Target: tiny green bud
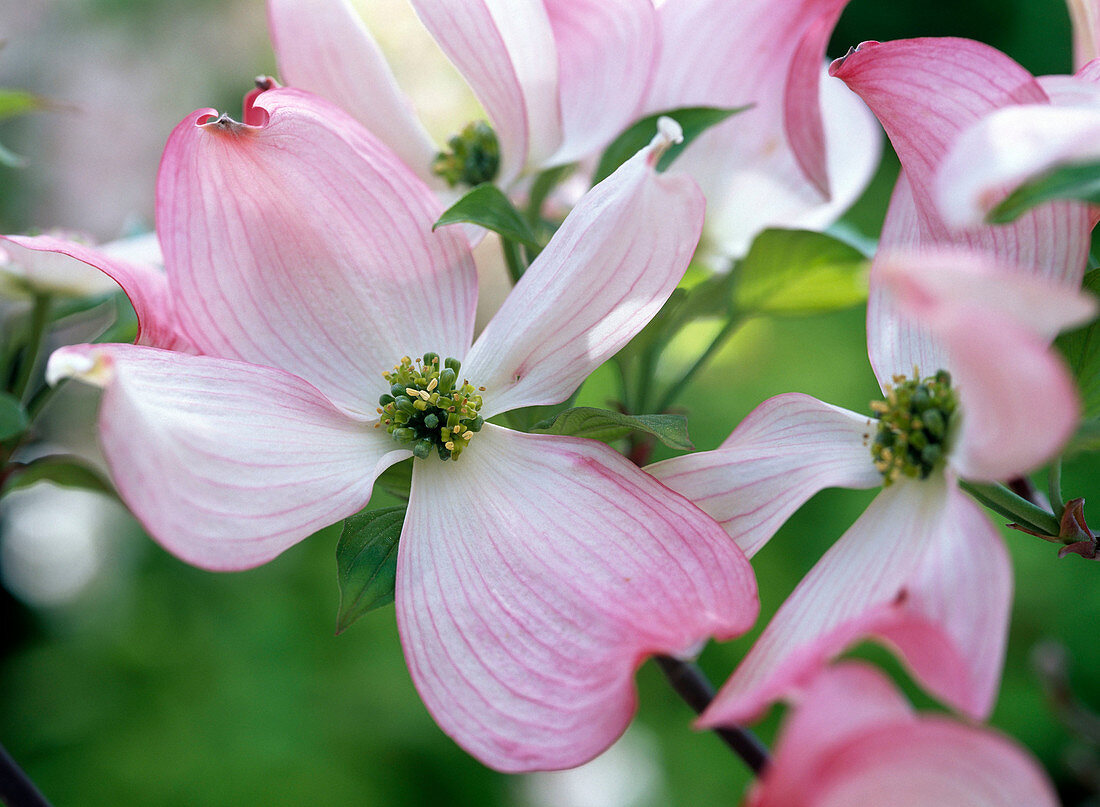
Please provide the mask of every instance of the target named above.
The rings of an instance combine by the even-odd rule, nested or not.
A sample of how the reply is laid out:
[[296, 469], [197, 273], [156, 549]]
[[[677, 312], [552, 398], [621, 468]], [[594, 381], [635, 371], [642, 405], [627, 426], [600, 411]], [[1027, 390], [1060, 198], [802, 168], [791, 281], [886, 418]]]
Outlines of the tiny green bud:
[[921, 451], [921, 455], [922, 465], [931, 469], [941, 458], [943, 454], [942, 447], [938, 444], [931, 444], [924, 447]]
[[448, 365], [439, 375], [439, 390], [442, 395], [448, 395], [453, 391], [457, 378], [457, 371]]
[[395, 397], [391, 395], [385, 394], [379, 397], [379, 405], [383, 407], [395, 402]]
[[932, 404], [932, 400], [927, 389], [923, 387], [917, 387], [914, 391], [911, 398], [911, 405], [912, 409], [918, 412], [924, 412]]
[[422, 438], [416, 442], [413, 448], [413, 452], [414, 456], [420, 459], [425, 459], [430, 456], [433, 447], [433, 443], [430, 439]]
[[438, 416], [433, 412], [425, 415], [423, 422], [425, 427], [430, 430], [433, 430], [439, 427], [440, 422]]
[[934, 436], [941, 439], [945, 436], [946, 430], [946, 421], [942, 412], [937, 409], [930, 409], [922, 415], [925, 430]]

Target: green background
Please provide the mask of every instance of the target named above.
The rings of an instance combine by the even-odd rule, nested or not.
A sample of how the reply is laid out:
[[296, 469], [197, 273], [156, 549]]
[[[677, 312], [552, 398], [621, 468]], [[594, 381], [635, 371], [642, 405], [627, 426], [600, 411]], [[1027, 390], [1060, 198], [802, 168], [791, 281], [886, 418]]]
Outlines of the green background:
[[[31, 608], [5, 592], [0, 603], [0, 739], [56, 805], [523, 805], [526, 791], [522, 778], [494, 774], [463, 753], [434, 725], [411, 685], [398, 644], [392, 606], [371, 613], [340, 636], [333, 635], [338, 602], [334, 557], [338, 527], [323, 531], [262, 568], [243, 573], [213, 574], [187, 567], [133, 529], [115, 537], [109, 567], [81, 597], [63, 608]], [[1064, 727], [1042, 692], [1028, 659], [1037, 641], [1054, 640], [1070, 651], [1075, 691], [1100, 709], [1100, 651], [1095, 624], [1100, 610], [1100, 568], [1076, 557], [1058, 561], [1053, 547], [1025, 535], [1005, 532], [1016, 569], [1017, 591], [1004, 684], [993, 723], [1031, 748], [1059, 783], [1066, 804], [1086, 804], [1089, 777], [1100, 778], [1096, 748]], [[832, 315], [750, 322], [682, 398], [697, 448], [714, 448], [757, 403], [776, 393], [798, 390], [861, 411], [878, 391], [866, 360], [862, 309]], [[948, 34], [976, 37], [999, 47], [1038, 74], [1069, 71], [1069, 24], [1059, 0], [853, 1], [838, 27], [830, 53], [838, 55], [860, 40]], [[647, 803], [678, 805], [735, 804], [749, 780], [743, 768], [714, 737], [690, 730], [690, 713], [673, 695], [650, 662], [639, 671], [641, 735], [652, 738], [663, 784]], [[757, 631], [805, 573], [862, 510], [874, 492], [825, 491], [802, 508], [755, 560], [764, 610]], [[215, 2], [101, 0], [72, 6], [65, 23], [74, 26], [117, 26], [140, 38], [148, 28], [166, 24], [184, 6], [214, 9]], [[0, 138], [32, 159], [22, 173], [0, 168], [0, 230], [65, 223], [27, 220], [28, 201], [51, 154], [36, 153], [15, 122], [0, 128]], [[865, 199], [848, 218], [863, 232], [876, 234], [897, 164], [889, 154]], [[716, 684], [730, 674], [755, 634], [705, 650], [700, 662]], [[1098, 480], [1096, 463], [1084, 458], [1066, 464], [1065, 491], [1086, 497]], [[615, 393], [610, 372], [602, 371], [584, 389], [584, 402], [603, 406]], [[231, 75], [208, 104], [231, 109], [250, 76]], [[864, 647], [856, 653], [883, 661], [922, 707], [933, 708], [882, 650]], [[251, 73], [274, 72], [271, 55], [260, 53]], [[168, 94], [164, 100], [178, 119], [192, 109]], [[775, 713], [760, 729], [770, 742], [777, 722]], [[249, 8], [262, 26], [262, 5]]]

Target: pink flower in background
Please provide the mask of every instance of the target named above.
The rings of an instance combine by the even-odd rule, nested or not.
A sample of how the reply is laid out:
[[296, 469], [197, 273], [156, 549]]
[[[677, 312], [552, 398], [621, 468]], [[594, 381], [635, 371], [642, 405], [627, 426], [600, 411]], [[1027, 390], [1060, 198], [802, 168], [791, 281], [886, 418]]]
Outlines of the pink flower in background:
[[[702, 185], [709, 205], [704, 250], [721, 261], [744, 253], [756, 233], [768, 226], [827, 227], [859, 197], [879, 162], [881, 137], [870, 113], [842, 84], [823, 73], [827, 39], [847, 0], [718, 2], [714, 0], [670, 0], [656, 5], [650, 0], [551, 0], [507, 4], [485, 0], [413, 0], [417, 14], [481, 101], [500, 142], [502, 164], [497, 182], [505, 187], [525, 171], [591, 158], [642, 114], [689, 106], [754, 107], [705, 133], [677, 163]], [[290, 85], [314, 91], [342, 105], [391, 147], [429, 184], [440, 184], [430, 169], [438, 148], [422, 128], [360, 16], [347, 0], [268, 0], [270, 27], [281, 74]]]
[[886, 677], [868, 665], [850, 662], [826, 669], [812, 682], [782, 726], [772, 761], [746, 801], [746, 807], [841, 807], [959, 805], [970, 807], [1059, 807], [1057, 798], [1039, 763], [1014, 742], [997, 733], [937, 716], [917, 716]]
[[1068, 0], [1074, 32], [1076, 74], [1072, 76], [1045, 76], [1037, 79], [1045, 97], [991, 111], [961, 133], [954, 142], [936, 177], [936, 194], [941, 213], [949, 225], [960, 228], [980, 226], [989, 212], [1014, 188], [1056, 166], [1100, 160], [1100, 60], [1100, 5], [1094, 0]]
[[1074, 68], [1079, 70], [1092, 60], [1100, 57], [1100, 4], [1095, 0], [1067, 0], [1067, 6], [1070, 13], [1073, 33], [1074, 51]]
[[[1071, 378], [1047, 345], [1054, 332], [1092, 317], [1095, 307], [1091, 298], [1048, 281], [999, 267], [966, 252], [879, 257], [875, 273], [892, 320], [909, 329], [909, 339], [887, 354], [870, 339], [871, 357], [885, 396], [877, 421], [800, 394], [781, 395], [764, 403], [746, 418], [719, 449], [664, 461], [647, 470], [715, 517], [750, 555], [757, 552], [789, 515], [822, 487], [869, 488], [886, 481], [886, 488], [798, 585], [704, 715], [703, 725], [742, 722], [759, 714], [769, 703], [805, 685], [828, 659], [865, 636], [878, 637], [897, 650], [926, 689], [975, 718], [988, 716], [998, 689], [1011, 596], [1011, 569], [997, 530], [959, 489], [957, 479], [998, 480], [1028, 472], [1054, 454], [1077, 424], [1078, 402]], [[920, 368], [921, 383], [902, 378]]]
[[[504, 2], [500, 0], [412, 0], [416, 13], [482, 104], [499, 144], [501, 161], [495, 181], [505, 188], [525, 171], [573, 162], [593, 155], [638, 118], [659, 48], [656, 15], [651, 0], [543, 0], [539, 2]], [[415, 173], [431, 185], [442, 187], [430, 168], [439, 149], [421, 125], [364, 22], [348, 0], [268, 0], [268, 12], [272, 38], [282, 79], [292, 86], [315, 92], [342, 106], [398, 154]], [[456, 131], [468, 121], [455, 121]]]
[[882, 136], [865, 106], [840, 82], [825, 74], [825, 50], [830, 34], [848, 0], [668, 0], [658, 7], [662, 52], [645, 107], [652, 112], [687, 106], [753, 107], [704, 133], [677, 161], [676, 169], [688, 172], [699, 182], [709, 203], [702, 247], [709, 257], [722, 261], [743, 255], [757, 232], [771, 226], [823, 229], [834, 222], [862, 193], [879, 163]]
[[[69, 297], [96, 296], [119, 291], [118, 284], [98, 270], [68, 256], [28, 249], [9, 241], [0, 251], [0, 287], [14, 287], [25, 294], [29, 292], [44, 293]], [[149, 271], [156, 271], [162, 260], [155, 235], [151, 234], [122, 239], [100, 246], [99, 250], [106, 254], [142, 265]], [[90, 244], [93, 240], [80, 233], [51, 233], [52, 237]]]
[[[1041, 205], [1008, 226], [985, 226], [959, 231], [945, 223], [937, 204], [939, 173], [952, 146], [965, 130], [994, 111], [1026, 103], [1044, 103], [1047, 97], [1039, 81], [1013, 60], [988, 45], [966, 39], [926, 38], [881, 43], [867, 42], [833, 65], [830, 71], [862, 97], [883, 125], [900, 160], [902, 170], [890, 201], [880, 240], [882, 250], [937, 248], [941, 246], [956, 246], [985, 252], [1000, 262], [1077, 288], [1087, 265], [1091, 224], [1086, 205], [1066, 202]], [[891, 318], [875, 310], [881, 304], [872, 272], [868, 319], [869, 339], [882, 342], [873, 352], [889, 352], [893, 343], [901, 344], [905, 339]]]
[[133, 301], [142, 327], [138, 345], [86, 345], [64, 348], [50, 357], [50, 379], [73, 375], [104, 386], [99, 428], [104, 453], [120, 494], [155, 539], [186, 561], [210, 569], [244, 569], [266, 562], [311, 533], [365, 507], [377, 474], [415, 453], [412, 490], [399, 549], [396, 591], [397, 620], [411, 675], [431, 714], [460, 744], [488, 765], [511, 771], [574, 766], [598, 754], [623, 731], [635, 708], [632, 672], [648, 653], [688, 654], [708, 636], [738, 636], [754, 622], [758, 607], [752, 572], [743, 554], [711, 519], [600, 442], [520, 433], [483, 421], [514, 408], [560, 401], [643, 327], [677, 285], [699, 235], [703, 202], [690, 179], [656, 174], [652, 163], [677, 132], [667, 131], [584, 198], [471, 347], [477, 279], [467, 243], [456, 231], [430, 229], [442, 208], [434, 195], [396, 156], [338, 108], [308, 93], [282, 88], [250, 97], [243, 125], [203, 109], [184, 119], [169, 139], [157, 184], [157, 223], [166, 265], [159, 282], [127, 263], [57, 239], [10, 238], [26, 248], [67, 254], [97, 266], [117, 280]]

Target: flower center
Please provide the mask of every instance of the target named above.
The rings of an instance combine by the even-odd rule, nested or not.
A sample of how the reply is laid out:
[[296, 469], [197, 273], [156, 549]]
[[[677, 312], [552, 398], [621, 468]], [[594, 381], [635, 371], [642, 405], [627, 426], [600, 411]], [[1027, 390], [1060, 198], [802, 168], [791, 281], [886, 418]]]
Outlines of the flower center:
[[438, 153], [432, 163], [432, 171], [446, 181], [451, 188], [463, 183], [472, 187], [485, 182], [490, 182], [496, 177], [500, 167], [500, 152], [498, 140], [492, 128], [485, 121], [478, 121], [467, 125], [461, 132], [449, 138], [448, 143], [449, 150]]
[[411, 449], [416, 458], [426, 459], [434, 449], [442, 460], [456, 460], [469, 443], [474, 433], [481, 431], [484, 421], [478, 413], [482, 405], [481, 394], [486, 388], [476, 388], [464, 379], [460, 385], [457, 378], [462, 364], [455, 358], [445, 358], [441, 364], [438, 354], [428, 353], [414, 361], [406, 356], [389, 372], [382, 375], [390, 385], [390, 392], [379, 398], [380, 427], [384, 426], [397, 442]]
[[875, 466], [883, 474], [885, 487], [902, 476], [924, 479], [939, 465], [946, 453], [950, 422], [957, 408], [957, 397], [951, 386], [951, 375], [942, 369], [933, 376], [921, 379], [915, 367], [912, 379], [900, 375], [893, 378], [893, 385], [887, 387], [885, 401], [871, 401], [871, 409], [879, 418], [878, 430], [870, 447]]

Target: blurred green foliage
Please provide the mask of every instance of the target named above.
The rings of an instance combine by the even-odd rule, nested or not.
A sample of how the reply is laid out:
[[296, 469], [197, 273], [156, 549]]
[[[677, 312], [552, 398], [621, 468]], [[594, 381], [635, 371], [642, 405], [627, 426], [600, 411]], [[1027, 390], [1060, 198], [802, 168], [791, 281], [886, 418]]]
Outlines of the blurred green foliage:
[[[339, 637], [333, 634], [339, 598], [336, 580], [337, 524], [263, 567], [237, 574], [213, 574], [190, 568], [165, 553], [134, 528], [114, 537], [110, 565], [92, 589], [64, 608], [31, 609], [1, 591], [0, 622], [6, 629], [0, 663], [0, 739], [57, 807], [81, 805], [387, 805], [518, 805], [517, 780], [490, 772], [455, 746], [433, 723], [410, 684], [390, 606], [367, 613]], [[713, 449], [756, 404], [774, 394], [796, 390], [862, 411], [878, 392], [867, 361], [862, 309], [783, 320], [753, 319], [681, 397], [697, 449]], [[1028, 657], [1037, 641], [1050, 638], [1068, 647], [1074, 662], [1073, 687], [1100, 709], [1100, 651], [1093, 623], [1100, 612], [1100, 569], [1076, 557], [1058, 561], [1055, 548], [1028, 536], [1005, 531], [1017, 573], [1016, 603], [1004, 685], [993, 722], [1031, 748], [1059, 781], [1068, 805], [1078, 802], [1066, 759], [1080, 744], [1058, 723], [1032, 672]], [[951, 34], [977, 37], [1005, 50], [1038, 73], [1069, 69], [1069, 26], [1061, 0], [853, 0], [832, 41], [835, 56], [862, 39]], [[714, 737], [690, 730], [690, 715], [649, 663], [639, 671], [639, 721], [656, 735], [669, 805], [734, 804], [749, 781], [743, 768]], [[726, 678], [762, 626], [802, 576], [862, 510], [874, 492], [825, 491], [801, 509], [756, 559], [764, 613], [753, 635], [705, 650], [700, 663], [717, 684]], [[95, 0], [98, 24], [155, 25], [189, 0]], [[848, 218], [853, 226], [872, 237], [878, 230], [897, 166], [889, 155], [867, 196]], [[1081, 455], [1065, 464], [1066, 496], [1087, 496], [1100, 478], [1097, 459]], [[615, 394], [614, 373], [604, 367], [583, 390], [577, 405], [604, 406]], [[884, 651], [863, 647], [857, 652], [887, 664], [921, 707], [934, 708]], [[18, 208], [19, 188], [3, 184], [1, 212]], [[770, 741], [777, 719], [773, 712], [760, 731]], [[398, 503], [381, 493], [374, 505]], [[673, 454], [659, 446], [655, 459]]]

